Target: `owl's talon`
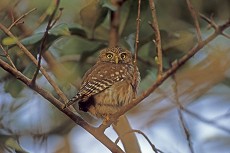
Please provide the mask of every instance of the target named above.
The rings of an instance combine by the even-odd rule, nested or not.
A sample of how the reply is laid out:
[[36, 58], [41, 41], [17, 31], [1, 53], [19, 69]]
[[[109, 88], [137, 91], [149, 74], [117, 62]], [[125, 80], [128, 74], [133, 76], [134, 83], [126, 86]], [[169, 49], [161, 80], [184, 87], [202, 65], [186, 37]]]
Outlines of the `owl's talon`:
[[110, 120], [110, 116], [108, 115], [106, 115], [104, 119], [102, 124], [105, 125], [106, 125], [109, 120]]
[[62, 108], [63, 110], [67, 108], [67, 105], [65, 103], [64, 106]]

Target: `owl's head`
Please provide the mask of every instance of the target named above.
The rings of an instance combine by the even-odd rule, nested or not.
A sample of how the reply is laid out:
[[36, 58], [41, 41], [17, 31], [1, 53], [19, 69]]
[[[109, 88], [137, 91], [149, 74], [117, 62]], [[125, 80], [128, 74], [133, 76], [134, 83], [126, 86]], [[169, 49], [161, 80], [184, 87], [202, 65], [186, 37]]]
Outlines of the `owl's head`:
[[131, 64], [132, 62], [132, 55], [130, 51], [117, 46], [117, 47], [106, 48], [100, 51], [98, 62], [106, 62], [118, 64], [119, 63], [127, 64]]

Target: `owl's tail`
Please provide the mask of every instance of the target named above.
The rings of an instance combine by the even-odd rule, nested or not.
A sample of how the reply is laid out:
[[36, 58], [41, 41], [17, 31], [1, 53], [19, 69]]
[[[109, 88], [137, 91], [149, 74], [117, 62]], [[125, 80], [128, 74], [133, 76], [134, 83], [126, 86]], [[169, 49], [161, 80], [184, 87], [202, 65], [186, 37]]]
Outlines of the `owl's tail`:
[[77, 94], [66, 103], [63, 108], [64, 109], [68, 107], [76, 102], [81, 98], [81, 94], [77, 93], [79, 94]]

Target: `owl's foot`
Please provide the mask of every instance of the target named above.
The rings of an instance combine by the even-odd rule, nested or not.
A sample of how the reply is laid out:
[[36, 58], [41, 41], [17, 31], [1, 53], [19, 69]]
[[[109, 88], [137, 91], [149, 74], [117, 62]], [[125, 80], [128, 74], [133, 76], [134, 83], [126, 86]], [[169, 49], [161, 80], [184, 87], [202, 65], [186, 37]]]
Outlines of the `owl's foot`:
[[103, 123], [101, 124], [106, 125], [107, 123], [110, 119], [110, 115], [106, 115], [104, 118]]
[[[104, 118], [103, 123], [101, 124], [106, 125], [107, 125], [108, 121], [110, 121], [111, 120], [110, 115], [106, 115]], [[113, 123], [116, 127], [118, 121], [118, 119], [114, 121]]]

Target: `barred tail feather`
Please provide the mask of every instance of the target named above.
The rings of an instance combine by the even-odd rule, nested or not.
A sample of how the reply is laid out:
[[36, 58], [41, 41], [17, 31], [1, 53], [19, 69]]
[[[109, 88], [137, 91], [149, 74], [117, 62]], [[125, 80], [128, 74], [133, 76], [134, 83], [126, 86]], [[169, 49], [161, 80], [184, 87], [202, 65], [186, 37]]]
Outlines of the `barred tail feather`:
[[67, 108], [68, 107], [78, 101], [81, 97], [81, 95], [79, 94], [77, 94], [72, 98], [64, 105], [63, 109]]

